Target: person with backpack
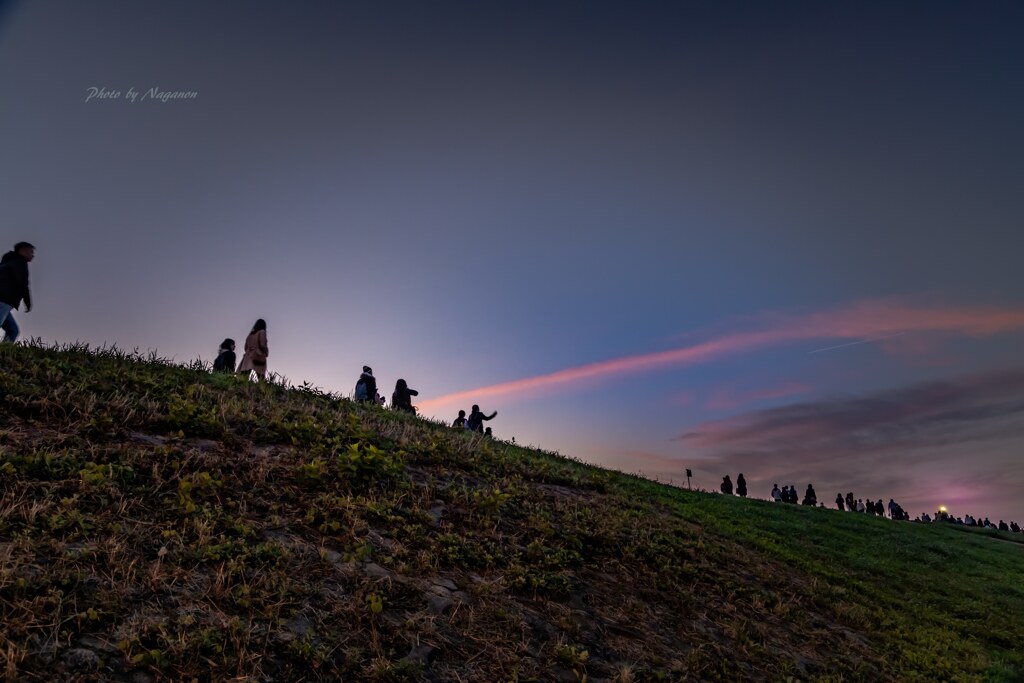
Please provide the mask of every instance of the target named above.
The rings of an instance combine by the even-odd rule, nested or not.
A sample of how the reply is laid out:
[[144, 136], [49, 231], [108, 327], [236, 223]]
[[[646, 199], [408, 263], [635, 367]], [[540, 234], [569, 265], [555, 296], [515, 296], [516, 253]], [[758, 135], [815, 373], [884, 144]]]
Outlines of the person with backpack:
[[26, 306], [26, 313], [31, 311], [32, 305], [30, 292], [28, 263], [34, 259], [35, 247], [27, 242], [17, 242], [12, 251], [6, 253], [0, 260], [0, 328], [4, 333], [4, 341], [15, 342], [20, 334], [20, 330], [11, 310], [18, 310], [22, 300]]
[[363, 371], [356, 383], [355, 392], [355, 400], [362, 402], [375, 402], [378, 394], [377, 389], [376, 380], [369, 366], [363, 366]]
[[736, 494], [741, 497], [746, 497], [748, 492], [747, 491], [747, 485], [744, 476], [741, 472], [738, 476], [736, 483]]
[[409, 388], [405, 379], [399, 379], [396, 384], [396, 388], [392, 396], [392, 409], [406, 412], [416, 415], [416, 410], [411, 403], [411, 397], [418, 395], [418, 391]]
[[269, 353], [267, 338], [267, 325], [263, 319], [258, 319], [255, 323], [245, 342], [243, 358], [238, 367], [237, 373], [247, 375], [254, 371], [259, 379], [265, 379], [267, 371], [267, 360]]
[[729, 475], [725, 475], [721, 484], [720, 489], [723, 494], [729, 495], [733, 495], [733, 485], [730, 479]]
[[491, 420], [497, 415], [497, 411], [492, 412], [492, 413], [489, 417], [480, 411], [479, 406], [474, 404], [472, 407], [472, 411], [467, 422], [467, 427], [470, 431], [474, 431], [482, 434], [484, 430], [483, 425], [483, 421]]
[[234, 373], [236, 364], [235, 342], [232, 338], [227, 338], [221, 343], [217, 358], [213, 363], [213, 371], [217, 372]]
[[457, 418], [453, 422], [451, 427], [461, 429], [466, 429], [467, 425], [466, 413], [464, 410], [460, 410]]

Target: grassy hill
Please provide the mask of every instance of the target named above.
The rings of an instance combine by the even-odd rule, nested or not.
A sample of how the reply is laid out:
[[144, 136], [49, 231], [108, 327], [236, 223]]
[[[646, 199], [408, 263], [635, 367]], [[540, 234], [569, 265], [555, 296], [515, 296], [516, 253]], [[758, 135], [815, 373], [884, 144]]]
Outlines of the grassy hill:
[[0, 673], [7, 680], [154, 681], [289, 680], [514, 682], [519, 681], [1024, 681], [1024, 551], [1018, 535], [895, 522], [860, 515], [693, 493], [449, 429], [433, 423], [305, 390], [258, 384], [118, 352], [1, 345], [0, 364]]

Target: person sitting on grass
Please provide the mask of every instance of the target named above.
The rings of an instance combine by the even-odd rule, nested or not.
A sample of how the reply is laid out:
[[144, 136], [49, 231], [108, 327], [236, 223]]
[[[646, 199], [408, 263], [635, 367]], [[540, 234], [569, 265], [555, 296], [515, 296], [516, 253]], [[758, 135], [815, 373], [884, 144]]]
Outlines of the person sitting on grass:
[[235, 344], [234, 340], [230, 338], [226, 338], [220, 346], [218, 355], [213, 364], [213, 371], [217, 372], [234, 373], [236, 364]]
[[479, 406], [474, 404], [467, 422], [467, 427], [470, 431], [474, 431], [483, 434], [483, 421], [490, 420], [494, 418], [497, 414], [497, 410], [492, 413], [489, 417], [480, 411]]
[[418, 391], [409, 388], [405, 379], [398, 379], [392, 397], [392, 409], [406, 412], [416, 415], [416, 410], [411, 403], [411, 397], [418, 395]]
[[460, 410], [457, 418], [452, 422], [452, 428], [465, 429], [467, 425], [466, 413], [464, 410]]
[[371, 368], [368, 366], [363, 366], [363, 371], [356, 383], [355, 392], [355, 399], [360, 402], [377, 402], [378, 395], [376, 381]]
[[721, 484], [720, 487], [722, 493], [728, 495], [733, 495], [733, 485], [730, 479], [729, 475], [725, 475]]

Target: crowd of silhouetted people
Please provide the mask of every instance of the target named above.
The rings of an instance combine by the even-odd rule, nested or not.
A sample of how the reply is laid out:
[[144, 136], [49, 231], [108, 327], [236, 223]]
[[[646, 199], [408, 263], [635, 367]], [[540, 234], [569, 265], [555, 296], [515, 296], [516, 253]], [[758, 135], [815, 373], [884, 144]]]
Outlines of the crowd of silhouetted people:
[[[836, 508], [840, 511], [861, 513], [898, 520], [928, 523], [941, 521], [968, 526], [1018, 533], [1022, 532], [1022, 527], [1015, 522], [1007, 523], [1001, 519], [998, 523], [993, 523], [987, 518], [980, 520], [968, 514], [961, 517], [953, 517], [944, 510], [937, 511], [934, 516], [924, 513], [913, 520], [903, 507], [891, 498], [886, 505], [880, 498], [876, 501], [857, 498], [850, 491], [844, 496], [840, 491], [835, 498]], [[819, 503], [812, 484], [808, 484], [801, 500], [796, 486], [788, 485], [781, 488], [775, 483], [770, 493], [770, 501], [777, 503], [801, 504], [807, 506], [824, 508], [826, 503]], [[744, 476], [741, 472], [736, 479], [735, 496], [747, 497], [747, 486]], [[724, 475], [719, 491], [727, 495], [734, 495], [734, 486], [729, 475]]]
[[[242, 360], [236, 367], [235, 341], [228, 337], [221, 343], [213, 367], [214, 372], [234, 373], [262, 380], [266, 379], [269, 353], [266, 321], [259, 318], [246, 338]], [[370, 366], [363, 366], [362, 372], [356, 382], [353, 397], [357, 402], [386, 406], [385, 398], [379, 392], [376, 379]], [[453, 428], [474, 432], [489, 437], [493, 436], [491, 427], [484, 428], [483, 423], [496, 417], [497, 410], [488, 415], [482, 412], [478, 405], [473, 405], [468, 418], [465, 410], [460, 410], [457, 417], [452, 424]], [[409, 387], [406, 379], [398, 379], [391, 400], [391, 410], [417, 415], [417, 409], [412, 403], [412, 397], [418, 396], [418, 391]]]

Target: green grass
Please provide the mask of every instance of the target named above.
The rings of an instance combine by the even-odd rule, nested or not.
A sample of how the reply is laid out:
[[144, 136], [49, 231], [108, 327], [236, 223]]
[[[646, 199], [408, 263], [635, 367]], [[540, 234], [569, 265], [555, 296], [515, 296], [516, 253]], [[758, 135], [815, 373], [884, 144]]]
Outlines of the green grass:
[[257, 384], [112, 349], [2, 345], [0, 355], [0, 671], [5, 680], [252, 680], [455, 681], [1024, 681], [1024, 549], [1016, 535], [907, 523], [686, 491], [456, 431], [435, 423], [354, 403], [310, 389]]

